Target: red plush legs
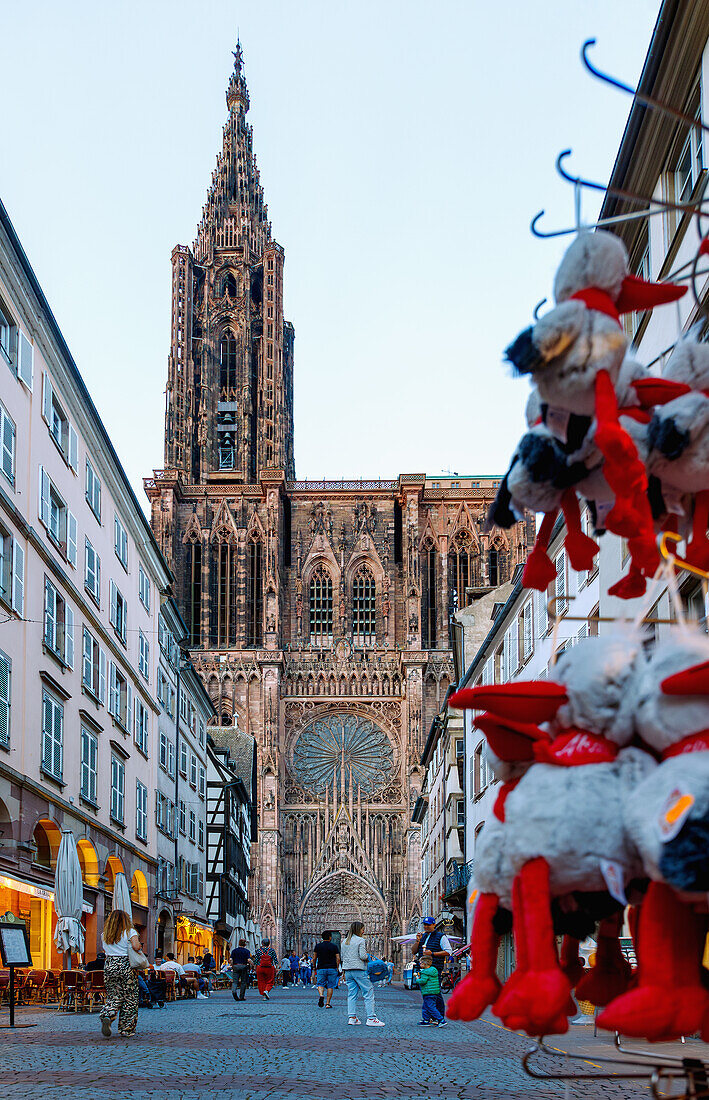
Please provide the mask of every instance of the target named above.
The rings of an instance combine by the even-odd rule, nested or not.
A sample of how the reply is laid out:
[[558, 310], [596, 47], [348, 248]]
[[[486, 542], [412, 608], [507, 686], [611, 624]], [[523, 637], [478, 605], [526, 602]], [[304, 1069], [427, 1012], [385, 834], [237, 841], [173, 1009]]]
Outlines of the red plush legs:
[[593, 539], [582, 531], [579, 503], [576, 493], [573, 489], [567, 489], [563, 494], [561, 505], [566, 523], [567, 531], [565, 539], [565, 545], [572, 568], [580, 572], [592, 570], [599, 547]]
[[691, 538], [686, 549], [686, 560], [691, 564], [706, 571], [709, 566], [709, 540], [706, 535], [709, 528], [709, 491], [701, 490], [696, 493], [695, 498]]
[[579, 940], [569, 935], [564, 935], [562, 942], [560, 953], [560, 962], [561, 968], [568, 979], [572, 988], [575, 988], [585, 973], [585, 970], [583, 962], [579, 955]]
[[556, 577], [556, 569], [548, 555], [547, 550], [558, 511], [558, 509], [545, 514], [537, 535], [533, 549], [529, 555], [524, 569], [522, 581], [524, 587], [544, 591]]
[[593, 967], [579, 982], [576, 988], [577, 997], [588, 1001], [596, 1006], [605, 1006], [625, 992], [633, 969], [622, 954], [619, 938], [622, 914], [606, 918], [599, 923], [597, 938], [596, 959]]
[[516, 890], [513, 895], [513, 912], [516, 942], [524, 945], [523, 956], [525, 970], [514, 983], [508, 982], [493, 1009], [508, 1027], [523, 1030], [531, 1036], [562, 1033], [569, 1029], [566, 1013], [569, 1008], [571, 987], [568, 979], [560, 968], [553, 929], [549, 883], [549, 868], [545, 859], [539, 857], [526, 863], [521, 869], [515, 881]]
[[652, 575], [657, 567], [658, 553], [655, 543], [653, 519], [647, 495], [647, 474], [634, 442], [618, 421], [617, 399], [610, 377], [606, 371], [599, 371], [595, 383], [595, 402], [597, 425], [594, 439], [604, 458], [603, 476], [615, 494], [615, 503], [606, 520], [607, 529], [613, 533], [627, 538], [632, 562], [643, 575]]
[[493, 921], [499, 905], [498, 896], [493, 894], [480, 894], [476, 904], [473, 919], [470, 950], [472, 966], [471, 971], [454, 989], [448, 1001], [446, 1013], [450, 1018], [469, 1021], [477, 1019], [485, 1008], [493, 1004], [499, 995], [501, 986], [496, 973], [497, 959], [500, 938], [494, 929]]
[[637, 986], [610, 1003], [598, 1017], [598, 1025], [604, 1029], [635, 1037], [645, 1037], [651, 1041], [672, 1040], [699, 1030], [709, 1003], [709, 996], [701, 984], [701, 963], [704, 940], [704, 919], [682, 902], [671, 888], [662, 883], [652, 882], [641, 907], [638, 928], [637, 945], [639, 966]]

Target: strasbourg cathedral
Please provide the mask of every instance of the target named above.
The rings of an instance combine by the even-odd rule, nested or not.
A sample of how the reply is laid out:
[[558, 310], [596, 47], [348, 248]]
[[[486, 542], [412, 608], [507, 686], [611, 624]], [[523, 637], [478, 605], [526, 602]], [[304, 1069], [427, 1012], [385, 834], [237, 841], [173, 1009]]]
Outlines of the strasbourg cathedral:
[[484, 517], [499, 483], [491, 478], [460, 482], [406, 473], [391, 481], [298, 481], [295, 474], [293, 408], [294, 326], [283, 317], [284, 249], [273, 239], [246, 117], [249, 101], [239, 45], [227, 92], [228, 120], [194, 245], [175, 247], [172, 254], [172, 314], [166, 409], [164, 468], [145, 481], [155, 533], [176, 578], [176, 593], [188, 625], [192, 658], [210, 693], [220, 726], [236, 726], [254, 735], [258, 748], [258, 835], [254, 875], [250, 881], [252, 916], [279, 949], [309, 950], [324, 927], [344, 930], [354, 918], [364, 921], [370, 950], [379, 956], [398, 957], [392, 938], [418, 926], [421, 909], [420, 834], [410, 815], [423, 779], [420, 758], [428, 731], [454, 675], [448, 625], [455, 607], [507, 580], [526, 552], [524, 524], [505, 532], [483, 533]]

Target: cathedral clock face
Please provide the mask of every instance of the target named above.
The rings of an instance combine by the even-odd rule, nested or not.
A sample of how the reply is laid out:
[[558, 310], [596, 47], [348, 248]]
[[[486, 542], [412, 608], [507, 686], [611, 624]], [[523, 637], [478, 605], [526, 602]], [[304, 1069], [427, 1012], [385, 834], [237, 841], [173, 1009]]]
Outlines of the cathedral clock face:
[[349, 798], [350, 780], [355, 800], [359, 789], [363, 797], [368, 797], [388, 783], [393, 770], [393, 748], [386, 734], [369, 719], [354, 714], [334, 714], [314, 721], [299, 736], [293, 751], [293, 771], [297, 780], [305, 789], [318, 796], [324, 797], [327, 788], [331, 795], [336, 781], [338, 797], [341, 791], [343, 771], [345, 792]]

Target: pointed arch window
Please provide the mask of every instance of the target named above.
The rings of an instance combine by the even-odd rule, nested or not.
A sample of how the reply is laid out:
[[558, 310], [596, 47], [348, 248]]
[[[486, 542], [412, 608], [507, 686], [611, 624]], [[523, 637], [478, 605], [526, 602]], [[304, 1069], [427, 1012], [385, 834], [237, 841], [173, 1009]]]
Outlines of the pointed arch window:
[[216, 617], [216, 643], [218, 649], [234, 648], [237, 643], [236, 635], [237, 621], [237, 548], [231, 539], [219, 540], [216, 547], [215, 566], [217, 586]]
[[309, 592], [310, 606], [310, 636], [311, 644], [320, 645], [326, 645], [332, 642], [333, 628], [333, 587], [332, 578], [326, 567], [320, 563], [314, 570], [310, 580]]
[[355, 573], [352, 584], [352, 611], [353, 635], [356, 642], [362, 645], [374, 644], [376, 637], [376, 586], [374, 577], [368, 565], [362, 564]]
[[422, 597], [421, 622], [422, 630], [422, 646], [426, 649], [435, 649], [437, 638], [437, 550], [434, 542], [429, 537], [423, 547], [421, 554], [421, 577]]
[[201, 647], [201, 615], [202, 599], [201, 595], [202, 549], [200, 541], [194, 540], [189, 543], [187, 557], [187, 580], [189, 644], [191, 648]]
[[260, 540], [251, 537], [247, 544], [247, 646], [256, 648], [262, 646], [263, 642], [263, 559], [262, 544]]
[[233, 273], [229, 272], [224, 277], [222, 282], [221, 293], [221, 297], [227, 297], [233, 300], [237, 299], [237, 284], [236, 279]]
[[462, 529], [457, 532], [452, 541], [449, 556], [449, 591], [451, 602], [451, 609], [454, 610], [465, 607], [467, 602], [466, 589], [477, 584], [478, 579], [476, 573], [477, 556], [472, 536], [468, 530]]
[[505, 583], [508, 577], [507, 555], [503, 547], [497, 546], [491, 546], [488, 552], [488, 583], [492, 586], [496, 586]]
[[235, 400], [236, 392], [237, 345], [234, 335], [230, 332], [226, 332], [222, 337], [220, 344], [220, 400], [225, 401]]

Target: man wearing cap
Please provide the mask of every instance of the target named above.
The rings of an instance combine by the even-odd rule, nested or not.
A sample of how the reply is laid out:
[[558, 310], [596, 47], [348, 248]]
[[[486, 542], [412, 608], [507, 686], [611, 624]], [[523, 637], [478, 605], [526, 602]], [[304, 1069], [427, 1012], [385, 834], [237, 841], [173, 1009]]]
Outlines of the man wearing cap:
[[[423, 920], [424, 930], [417, 935], [413, 947], [415, 959], [419, 959], [425, 950], [431, 952], [433, 965], [439, 971], [439, 978], [452, 949], [448, 937], [435, 927], [435, 918], [426, 916]], [[445, 1003], [440, 992], [436, 996], [436, 1006], [441, 1014], [445, 1017]]]

